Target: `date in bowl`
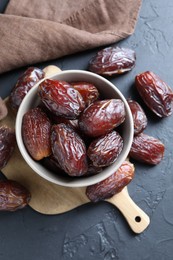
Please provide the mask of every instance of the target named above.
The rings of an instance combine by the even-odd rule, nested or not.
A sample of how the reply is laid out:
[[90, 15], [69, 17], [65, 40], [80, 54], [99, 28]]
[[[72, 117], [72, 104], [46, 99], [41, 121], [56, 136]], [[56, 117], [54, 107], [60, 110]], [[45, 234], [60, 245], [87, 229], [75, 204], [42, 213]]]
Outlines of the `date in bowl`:
[[103, 77], [93, 73], [81, 70], [66, 70], [58, 73], [48, 78], [54, 80], [59, 80], [69, 82], [88, 82], [94, 84], [98, 90], [102, 99], [120, 99], [123, 101], [125, 108], [125, 119], [121, 126], [121, 136], [123, 139], [123, 148], [121, 152], [114, 163], [108, 166], [103, 168], [101, 172], [95, 175], [89, 176], [74, 177], [66, 175], [67, 174], [63, 175], [53, 172], [44, 166], [39, 161], [35, 161], [30, 155], [27, 150], [24, 143], [22, 135], [22, 124], [24, 114], [40, 104], [40, 98], [38, 94], [38, 87], [42, 80], [35, 85], [27, 94], [23, 100], [20, 106], [17, 114], [16, 123], [16, 137], [18, 146], [21, 153], [23, 157], [29, 166], [39, 175], [46, 180], [59, 185], [69, 187], [83, 187], [91, 185], [99, 182], [107, 178], [115, 172], [121, 165], [127, 157], [129, 153], [131, 146], [134, 132], [132, 115], [126, 99], [116, 86]]

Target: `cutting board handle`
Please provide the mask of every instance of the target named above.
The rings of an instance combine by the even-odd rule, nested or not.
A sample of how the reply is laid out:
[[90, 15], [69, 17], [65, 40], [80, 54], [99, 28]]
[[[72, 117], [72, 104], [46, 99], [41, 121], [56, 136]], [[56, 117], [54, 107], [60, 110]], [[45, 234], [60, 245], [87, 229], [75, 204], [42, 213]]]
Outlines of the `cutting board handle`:
[[148, 226], [150, 222], [150, 220], [149, 216], [136, 205], [129, 195], [127, 188], [126, 186], [121, 192], [115, 195], [109, 199], [107, 201], [116, 206], [121, 212], [123, 214], [132, 230], [136, 233], [140, 233], [144, 231]]

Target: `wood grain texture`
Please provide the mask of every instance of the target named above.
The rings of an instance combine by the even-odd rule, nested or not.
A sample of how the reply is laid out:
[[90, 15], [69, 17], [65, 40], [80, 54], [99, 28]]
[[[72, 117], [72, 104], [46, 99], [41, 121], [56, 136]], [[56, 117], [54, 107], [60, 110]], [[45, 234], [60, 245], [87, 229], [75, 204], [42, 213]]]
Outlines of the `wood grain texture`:
[[150, 220], [147, 214], [138, 207], [134, 202], [129, 195], [127, 187], [125, 187], [121, 192], [115, 195], [109, 199], [107, 201], [111, 203], [117, 207], [122, 213], [123, 214], [132, 230], [136, 233], [140, 233], [144, 231], [148, 226], [150, 222]]

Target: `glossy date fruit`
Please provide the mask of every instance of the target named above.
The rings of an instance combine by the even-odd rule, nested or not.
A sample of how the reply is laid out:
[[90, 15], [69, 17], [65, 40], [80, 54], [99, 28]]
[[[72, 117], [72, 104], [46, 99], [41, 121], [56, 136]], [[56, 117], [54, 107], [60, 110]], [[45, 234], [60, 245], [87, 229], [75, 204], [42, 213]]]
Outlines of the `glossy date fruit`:
[[75, 130], [76, 131], [80, 130], [79, 129], [78, 123], [78, 119], [75, 119], [73, 120], [62, 117], [56, 116], [57, 115], [52, 115], [51, 117], [54, 124], [58, 124], [63, 123], [69, 126]]
[[42, 109], [46, 114], [50, 120], [53, 126], [53, 124], [56, 124], [63, 123], [68, 125], [74, 129], [74, 130], [78, 131], [79, 129], [78, 123], [78, 119], [69, 119], [59, 116], [56, 115], [52, 113], [51, 112], [42, 102], [37, 106]]
[[135, 66], [136, 56], [134, 51], [130, 49], [117, 47], [107, 47], [109, 48], [105, 48], [97, 53], [90, 61], [89, 64], [89, 70], [97, 74], [104, 75], [108, 75], [110, 76], [114, 74], [121, 74], [131, 70]]
[[101, 172], [103, 169], [102, 167], [94, 166], [92, 162], [88, 162], [88, 170], [86, 174], [84, 175], [87, 176], [92, 176], [97, 174]]
[[23, 186], [17, 182], [16, 181], [8, 180], [0, 180], [0, 211], [13, 211], [24, 208], [29, 202], [31, 197], [30, 192]]
[[134, 176], [134, 165], [127, 161], [125, 161], [116, 172], [109, 177], [102, 181], [98, 183], [87, 187], [86, 190], [86, 194], [90, 201], [95, 202], [96, 202], [107, 199], [120, 192], [124, 187], [130, 183]]
[[85, 174], [87, 172], [88, 168], [86, 149], [85, 145], [83, 141], [77, 133], [71, 128], [67, 125], [66, 125], [62, 123], [61, 124], [55, 125], [52, 128], [51, 137], [51, 141], [52, 151], [54, 156], [59, 163], [61, 168], [69, 175], [72, 176], [81, 176]]
[[150, 71], [146, 71], [136, 76], [135, 81], [136, 87], [143, 100], [146, 104], [157, 116], [161, 117], [165, 117], [171, 115], [173, 111], [173, 92], [171, 88], [162, 80], [157, 75]]
[[31, 156], [34, 160], [40, 160], [50, 155], [51, 154], [50, 133], [51, 129], [51, 125], [50, 121], [47, 116], [41, 109], [41, 108], [37, 107], [30, 110], [24, 115], [22, 123], [22, 135], [25, 146]]
[[87, 151], [87, 154], [94, 166], [96, 166], [103, 167], [108, 166], [115, 162], [118, 156], [121, 152], [123, 147], [123, 140], [119, 133], [115, 131], [113, 131], [92, 141]]
[[11, 157], [16, 145], [16, 141], [15, 132], [14, 130], [7, 126], [1, 126], [0, 129], [0, 169], [4, 168], [7, 164], [9, 160]]
[[99, 93], [97, 89], [93, 84], [86, 82], [73, 82], [69, 83], [78, 91], [79, 91], [79, 92], [83, 98], [83, 99], [85, 103], [86, 107], [90, 105], [92, 103], [98, 99], [99, 95]]
[[134, 135], [136, 135], [142, 132], [147, 126], [147, 119], [146, 115], [144, 111], [138, 102], [135, 101], [131, 99], [128, 99], [127, 101], [131, 111], [133, 119], [134, 125]]
[[159, 163], [163, 159], [165, 147], [163, 143], [159, 140], [151, 136], [149, 136], [143, 133], [140, 134], [134, 137], [130, 152], [130, 157], [138, 161], [148, 164], [155, 165]]
[[125, 110], [124, 103], [119, 99], [108, 99], [106, 100], [96, 101], [84, 110], [84, 111], [79, 119], [79, 127], [82, 132], [87, 135], [93, 137], [101, 136], [106, 134], [122, 123], [125, 119]]
[[18, 110], [19, 107], [23, 99], [28, 92], [39, 80], [43, 79], [45, 74], [44, 73], [41, 69], [34, 67], [30, 67], [22, 74], [24, 75], [21, 75], [16, 84], [12, 90], [10, 94], [9, 101], [10, 105], [14, 110]]
[[42, 165], [43, 165], [49, 170], [57, 174], [64, 174], [62, 175], [66, 174], [62, 169], [60, 166], [59, 162], [56, 159], [52, 153], [50, 156], [43, 158], [42, 162], [41, 160]]
[[85, 107], [85, 103], [80, 93], [72, 87], [69, 83], [62, 81], [46, 79], [39, 86], [38, 93], [42, 101], [47, 108], [53, 113], [58, 116], [64, 117], [70, 119], [76, 119], [84, 109]]

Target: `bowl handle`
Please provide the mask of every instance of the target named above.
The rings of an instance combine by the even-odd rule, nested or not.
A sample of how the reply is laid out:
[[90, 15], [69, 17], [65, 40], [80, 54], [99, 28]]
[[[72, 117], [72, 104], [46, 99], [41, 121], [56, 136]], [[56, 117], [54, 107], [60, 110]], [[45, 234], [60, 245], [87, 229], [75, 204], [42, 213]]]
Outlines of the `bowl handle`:
[[149, 216], [136, 205], [129, 195], [127, 188], [126, 186], [121, 192], [106, 200], [107, 201], [116, 206], [121, 212], [123, 214], [132, 230], [136, 233], [142, 233], [148, 226], [150, 222], [150, 220]]

